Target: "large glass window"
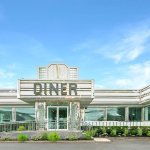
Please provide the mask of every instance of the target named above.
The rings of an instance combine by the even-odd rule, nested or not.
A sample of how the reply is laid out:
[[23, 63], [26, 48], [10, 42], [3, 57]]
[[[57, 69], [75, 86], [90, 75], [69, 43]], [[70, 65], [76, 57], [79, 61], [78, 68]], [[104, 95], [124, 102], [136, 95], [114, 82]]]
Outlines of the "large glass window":
[[85, 121], [103, 121], [104, 119], [104, 112], [105, 108], [91, 107], [87, 107], [89, 108], [85, 109]]
[[23, 108], [16, 108], [16, 121], [26, 121], [35, 120], [35, 108], [27, 108], [21, 107]]
[[129, 108], [129, 121], [141, 121], [141, 108], [137, 107], [133, 107]]
[[150, 106], [148, 106], [144, 108], [144, 113], [145, 121], [150, 121]]
[[113, 108], [107, 108], [107, 120], [110, 121], [125, 121], [125, 108], [123, 107], [113, 107], [115, 108], [111, 107]]
[[0, 108], [0, 120], [1, 124], [3, 122], [11, 122], [12, 120], [12, 108]]

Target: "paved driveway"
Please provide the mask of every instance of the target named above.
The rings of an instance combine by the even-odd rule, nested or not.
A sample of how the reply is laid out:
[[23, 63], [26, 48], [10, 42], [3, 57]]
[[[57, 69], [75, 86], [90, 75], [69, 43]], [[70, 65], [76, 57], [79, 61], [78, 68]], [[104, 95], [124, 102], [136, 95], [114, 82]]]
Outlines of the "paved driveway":
[[112, 142], [108, 143], [104, 143], [86, 142], [78, 142], [54, 143], [0, 143], [0, 150], [149, 150], [150, 148], [150, 138], [111, 138]]

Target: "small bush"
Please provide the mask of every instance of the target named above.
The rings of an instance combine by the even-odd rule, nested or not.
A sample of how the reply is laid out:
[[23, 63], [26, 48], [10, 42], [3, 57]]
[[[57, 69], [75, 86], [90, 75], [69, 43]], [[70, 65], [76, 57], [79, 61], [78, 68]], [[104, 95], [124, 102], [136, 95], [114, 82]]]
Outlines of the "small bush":
[[89, 140], [93, 138], [91, 137], [94, 137], [97, 131], [97, 129], [93, 130], [88, 130], [84, 132], [84, 136], [86, 140]]
[[103, 129], [105, 133], [102, 133], [105, 134], [107, 133], [109, 136], [111, 133], [111, 129], [112, 131], [111, 127], [107, 127], [106, 130], [106, 133], [105, 130], [105, 129]]
[[150, 131], [148, 131], [147, 134], [148, 137], [150, 137]]
[[31, 139], [31, 140], [36, 141], [41, 140], [41, 137], [39, 136], [33, 136]]
[[124, 128], [123, 133], [124, 136], [128, 136], [129, 130], [128, 132], [128, 128]]
[[142, 128], [138, 128], [137, 130], [137, 134], [138, 136], [142, 136], [143, 135], [143, 131]]
[[77, 140], [78, 139], [76, 135], [76, 134], [73, 133], [68, 135], [68, 140], [70, 141]]
[[28, 136], [25, 134], [19, 134], [17, 138], [18, 141], [23, 142], [28, 140]]
[[144, 126], [146, 127], [142, 127], [143, 135], [143, 136], [147, 136], [148, 131], [148, 127]]
[[102, 135], [107, 136], [105, 135], [109, 135], [107, 133], [106, 127], [102, 127], [101, 129], [102, 131]]
[[130, 131], [130, 135], [134, 136], [137, 135], [137, 127], [131, 127]]
[[48, 140], [48, 136], [47, 132], [43, 132], [41, 135], [40, 140]]
[[112, 128], [110, 135], [112, 136], [116, 136], [117, 135], [117, 131], [116, 128]]
[[116, 127], [117, 132], [118, 133], [116, 134], [121, 136], [124, 132], [124, 127]]
[[54, 142], [58, 141], [59, 139], [60, 141], [60, 137], [58, 133], [57, 132], [53, 132], [48, 135], [48, 140]]
[[19, 126], [17, 130], [19, 131], [23, 131], [27, 129], [22, 125], [20, 126]]
[[10, 136], [4, 136], [0, 138], [1, 141], [11, 141], [12, 140]]

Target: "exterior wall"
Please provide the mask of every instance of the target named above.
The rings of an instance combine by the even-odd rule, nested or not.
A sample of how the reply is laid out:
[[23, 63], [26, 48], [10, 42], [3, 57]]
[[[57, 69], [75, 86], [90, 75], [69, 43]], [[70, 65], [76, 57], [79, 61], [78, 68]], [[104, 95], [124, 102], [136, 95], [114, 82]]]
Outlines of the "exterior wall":
[[91, 103], [92, 105], [96, 104], [94, 105], [102, 104], [100, 105], [115, 104], [119, 104], [117, 105], [124, 104], [139, 104], [140, 100], [140, 97], [139, 90], [95, 90], [94, 92], [94, 96], [95, 96], [93, 101]]
[[150, 102], [150, 85], [148, 86], [147, 86], [144, 88], [140, 90], [140, 103], [142, 104], [146, 104]]

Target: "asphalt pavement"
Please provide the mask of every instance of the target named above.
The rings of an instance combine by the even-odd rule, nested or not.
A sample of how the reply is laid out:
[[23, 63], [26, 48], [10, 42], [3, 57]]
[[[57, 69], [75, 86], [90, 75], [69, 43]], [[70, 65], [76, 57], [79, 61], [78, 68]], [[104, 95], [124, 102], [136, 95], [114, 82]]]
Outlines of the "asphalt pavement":
[[10, 143], [0, 143], [0, 150], [149, 150], [150, 148], [150, 138], [110, 138], [111, 140], [112, 141], [108, 143], [102, 142], [65, 142], [47, 143], [25, 143], [16, 143], [18, 142]]

